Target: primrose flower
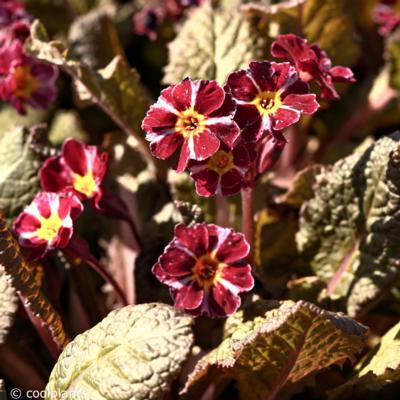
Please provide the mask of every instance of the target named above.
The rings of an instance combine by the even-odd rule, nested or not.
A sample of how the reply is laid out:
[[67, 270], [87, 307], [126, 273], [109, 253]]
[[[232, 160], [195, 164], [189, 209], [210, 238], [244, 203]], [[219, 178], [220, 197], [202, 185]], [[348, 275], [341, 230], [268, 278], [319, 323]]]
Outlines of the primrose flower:
[[251, 290], [254, 284], [254, 280], [251, 274], [251, 266], [244, 260], [249, 253], [250, 247], [243, 235], [228, 228], [224, 228], [211, 224], [200, 223], [192, 226], [176, 225], [174, 237], [152, 269], [157, 279], [169, 286], [171, 294], [175, 301], [175, 306], [185, 310], [195, 316], [205, 314], [211, 317], [223, 317], [231, 314], [237, 310], [241, 303], [239, 293]]
[[[227, 86], [237, 104], [237, 111], [240, 116], [237, 120], [240, 127], [242, 121], [247, 121], [245, 129], [252, 132], [253, 140], [257, 140], [267, 131], [280, 130], [297, 122], [302, 114], [313, 114], [318, 108], [315, 95], [309, 93], [309, 85], [299, 79], [296, 70], [289, 63], [259, 62], [250, 62], [249, 69], [236, 71], [230, 74], [227, 81]], [[247, 132], [246, 137], [252, 136]]]
[[32, 248], [31, 256], [35, 259], [43, 257], [47, 251], [57, 248], [62, 248], [66, 247], [73, 233], [73, 221], [81, 214], [83, 207], [78, 198], [71, 193], [60, 194], [45, 192], [40, 192], [34, 199], [17, 218], [14, 223], [14, 228], [21, 246]]
[[395, 30], [400, 23], [400, 2], [396, 0], [385, 3], [389, 4], [384, 4], [384, 3], [376, 5], [373, 11], [373, 18], [375, 22], [379, 25], [379, 34], [383, 36], [387, 36]]
[[276, 163], [279, 159], [283, 150], [287, 143], [287, 142], [281, 131], [276, 131], [272, 133], [274, 134], [269, 134], [263, 138], [259, 145], [259, 155], [257, 165], [257, 169], [260, 174], [265, 172], [271, 169]]
[[176, 167], [177, 172], [182, 172], [187, 166], [189, 159], [201, 161], [207, 159], [218, 151], [221, 141], [230, 149], [240, 132], [239, 128], [233, 120], [236, 106], [230, 95], [226, 93], [220, 85], [215, 81], [200, 80], [194, 81], [187, 77], [181, 82], [162, 91], [160, 97], [147, 113], [142, 125], [143, 130], [147, 133], [146, 138], [150, 143], [150, 147], [154, 156], [163, 159], [169, 159], [179, 148], [179, 157]]
[[0, 61], [0, 68], [3, 73], [6, 69], [8, 71], [0, 76], [0, 99], [10, 103], [16, 108], [19, 113], [24, 114], [26, 111], [25, 107], [27, 104], [35, 108], [47, 108], [55, 100], [57, 93], [55, 83], [58, 77], [58, 69], [50, 64], [45, 63], [23, 54], [18, 54], [19, 43], [14, 46], [15, 51], [6, 52], [8, 59], [4, 59]]
[[249, 169], [256, 157], [255, 145], [250, 143], [240, 143], [231, 150], [223, 144], [217, 152], [208, 159], [203, 161], [190, 161], [188, 167], [191, 177], [195, 180], [197, 193], [202, 196], [208, 197], [216, 194], [226, 196], [234, 195], [242, 189], [246, 182], [246, 175]]
[[285, 58], [295, 65], [301, 79], [307, 82], [314, 80], [321, 88], [321, 98], [329, 100], [334, 99], [339, 99], [339, 95], [334, 86], [334, 82], [347, 82], [351, 83], [355, 81], [353, 73], [350, 68], [339, 66], [332, 67], [332, 63], [325, 51], [315, 44], [309, 45], [306, 39], [300, 37], [293, 34], [288, 34], [284, 35], [280, 35], [276, 41], [272, 44], [271, 53], [274, 57], [281, 58]]
[[88, 199], [93, 201], [96, 208], [103, 195], [101, 185], [108, 167], [108, 154], [104, 152], [100, 152], [96, 146], [90, 146], [73, 139], [69, 139], [64, 142], [61, 151], [61, 155], [51, 157], [46, 160], [41, 168], [39, 173], [41, 185], [45, 191], [54, 192], [62, 192], [73, 191], [81, 200]]

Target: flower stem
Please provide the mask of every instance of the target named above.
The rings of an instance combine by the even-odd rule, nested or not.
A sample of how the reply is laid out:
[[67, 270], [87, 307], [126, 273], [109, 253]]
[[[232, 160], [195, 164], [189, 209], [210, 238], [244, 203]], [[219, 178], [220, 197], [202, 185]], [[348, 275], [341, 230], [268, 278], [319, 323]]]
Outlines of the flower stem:
[[253, 187], [249, 185], [249, 187], [242, 189], [241, 193], [242, 207], [242, 231], [246, 239], [250, 245], [250, 252], [248, 257], [250, 264], [253, 260], [253, 253], [254, 231], [254, 221], [253, 198]]
[[223, 196], [218, 195], [215, 197], [216, 215], [216, 224], [225, 227], [227, 227], [231, 224], [229, 223], [230, 217], [229, 201], [228, 198]]

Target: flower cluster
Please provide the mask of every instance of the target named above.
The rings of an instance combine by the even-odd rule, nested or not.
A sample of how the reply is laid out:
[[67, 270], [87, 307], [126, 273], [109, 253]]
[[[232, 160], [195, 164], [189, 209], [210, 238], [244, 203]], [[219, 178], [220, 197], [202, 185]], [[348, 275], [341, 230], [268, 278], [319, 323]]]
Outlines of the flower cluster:
[[26, 105], [36, 108], [47, 108], [55, 100], [57, 93], [55, 84], [58, 76], [58, 71], [56, 67], [42, 62], [26, 54], [23, 47], [25, 41], [29, 34], [31, 19], [30, 15], [26, 12], [21, 3], [15, 0], [4, 0], [0, 2], [0, 99], [13, 105], [19, 113], [24, 114], [26, 111]]
[[[338, 82], [354, 82], [353, 72], [347, 67], [334, 66], [325, 52], [315, 44], [309, 45], [305, 39], [292, 34], [279, 36], [272, 45], [271, 52], [274, 57], [286, 58], [288, 62], [252, 61], [247, 68], [232, 72], [223, 87], [215, 81], [186, 79], [165, 89], [155, 104], [150, 107], [142, 124], [153, 155], [161, 159], [175, 158], [175, 169], [179, 172], [187, 170], [194, 181], [197, 193], [202, 196], [220, 195], [225, 196], [233, 195], [254, 185], [257, 177], [272, 168], [279, 158], [286, 144], [283, 130], [299, 121], [302, 115], [313, 115], [319, 107], [315, 93], [311, 93], [310, 82], [315, 81], [321, 89], [321, 98], [328, 100], [340, 98], [333, 83]], [[243, 261], [249, 252], [249, 246], [241, 235], [215, 225], [198, 224], [191, 227], [177, 226], [174, 238], [153, 268], [153, 272], [159, 280], [169, 286], [177, 307], [183, 308], [194, 315], [206, 314], [213, 317], [223, 316], [234, 312], [240, 304], [238, 293], [250, 290], [253, 284], [249, 266]]]
[[175, 301], [175, 306], [184, 309], [193, 315], [205, 314], [211, 317], [221, 317], [231, 314], [237, 310], [241, 303], [239, 294], [251, 290], [254, 284], [254, 280], [251, 274], [251, 267], [245, 260], [251, 248], [241, 233], [235, 233], [232, 229], [224, 228], [211, 224], [200, 223], [189, 227], [182, 225], [176, 226], [173, 240], [169, 244], [153, 268], [153, 272], [159, 280], [169, 286], [171, 294]]
[[156, 0], [150, 0], [147, 5], [134, 15], [133, 19], [135, 34], [148, 36], [151, 40], [155, 40], [157, 37], [157, 31], [159, 26], [167, 19], [177, 19], [182, 16], [187, 8], [200, 5], [203, 0], [168, 0], [164, 1]]
[[104, 195], [102, 184], [108, 165], [108, 155], [99, 151], [96, 146], [89, 146], [73, 139], [68, 139], [63, 144], [60, 155], [48, 158], [44, 163], [39, 173], [40, 181], [43, 192], [39, 193], [32, 202], [19, 216], [14, 223], [14, 229], [18, 236], [21, 245], [32, 249], [31, 258], [40, 258], [49, 250], [56, 248], [65, 248], [71, 238], [73, 230], [72, 220], [76, 219], [84, 209], [81, 201], [88, 199], [95, 209], [102, 211], [101, 205]]
[[387, 36], [395, 30], [399, 26], [400, 22], [400, 1], [396, 0], [385, 1], [381, 1], [374, 9], [373, 14], [374, 21], [379, 25], [378, 33], [383, 36]]

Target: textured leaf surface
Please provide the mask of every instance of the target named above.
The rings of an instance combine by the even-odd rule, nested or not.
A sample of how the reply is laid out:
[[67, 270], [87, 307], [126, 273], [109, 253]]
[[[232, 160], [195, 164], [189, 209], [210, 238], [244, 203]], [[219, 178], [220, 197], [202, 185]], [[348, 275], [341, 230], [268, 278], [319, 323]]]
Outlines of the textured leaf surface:
[[0, 208], [5, 215], [9, 220], [19, 214], [22, 210], [24, 206], [30, 202], [39, 190], [38, 170], [41, 164], [38, 158], [29, 147], [30, 139], [28, 131], [25, 128], [17, 127], [10, 131], [0, 134]]
[[12, 324], [14, 319], [14, 315], [17, 309], [17, 303], [18, 299], [14, 287], [10, 283], [10, 277], [7, 275], [3, 265], [0, 264], [0, 344], [4, 343], [5, 339], [7, 335], [8, 331]]
[[124, 131], [134, 135], [140, 142], [144, 142], [144, 136], [140, 134], [141, 130], [140, 125], [149, 105], [149, 101], [139, 81], [139, 76], [135, 69], [130, 69], [123, 59], [117, 55], [104, 69], [96, 70], [89, 68], [86, 64], [73, 60], [69, 55], [68, 50], [61, 42], [49, 41], [43, 27], [37, 21], [32, 25], [31, 37], [28, 41], [28, 47], [31, 53], [40, 59], [56, 65], [62, 68], [73, 78], [78, 89], [78, 96], [83, 101], [89, 101], [96, 104], [104, 110]]
[[322, 49], [326, 51], [335, 64], [344, 65], [353, 65], [360, 55], [360, 49], [356, 39], [356, 33], [350, 16], [347, 9], [346, 2], [341, 0], [308, 0], [304, 2], [302, 20], [304, 34], [310, 42], [316, 42]]
[[376, 346], [368, 356], [356, 367], [357, 373], [350, 381], [333, 391], [333, 398], [341, 398], [345, 392], [348, 394], [354, 392], [360, 393], [365, 392], [377, 392], [386, 386], [400, 381], [400, 323], [398, 323], [387, 332], [381, 340], [380, 344]]
[[234, 6], [223, 8], [214, 7], [209, 1], [194, 10], [182, 27], [175, 40], [169, 44], [169, 63], [165, 70], [164, 83], [175, 83], [188, 76], [194, 79], [214, 79], [223, 84], [228, 74], [234, 70], [247, 67], [250, 61], [262, 58], [267, 49], [265, 40], [255, 34], [250, 21]]
[[46, 337], [51, 337], [55, 345], [54, 350], [55, 353], [66, 345], [68, 340], [66, 336], [60, 316], [58, 314], [46, 297], [39, 286], [36, 266], [26, 263], [20, 252], [19, 246], [8, 229], [4, 217], [0, 214], [0, 263], [9, 277], [9, 283], [13, 286], [20, 297], [31, 319], [34, 319], [41, 326]]
[[282, 303], [274, 302], [263, 302], [250, 305], [250, 309], [238, 312], [227, 320], [229, 336], [217, 348], [201, 359], [189, 379], [185, 389], [190, 397], [191, 391], [205, 385], [211, 380], [215, 383], [227, 379], [236, 379], [242, 398], [247, 400], [264, 399], [273, 399], [284, 386], [298, 381], [313, 372], [337, 363], [341, 363], [348, 358], [353, 359], [353, 355], [361, 349], [366, 328], [347, 316], [322, 310], [310, 303], [301, 301], [296, 303], [288, 301]]
[[400, 88], [400, 29], [398, 29], [388, 38], [386, 45], [387, 45], [386, 50], [386, 57], [388, 61], [389, 66], [390, 82], [390, 86], [398, 91]]
[[101, 7], [93, 10], [76, 19], [73, 23], [70, 28], [68, 37], [72, 56], [83, 62], [91, 68], [96, 69], [103, 68], [117, 55], [123, 57], [124, 53], [115, 27], [112, 21], [113, 14], [115, 13], [114, 7]]
[[392, 284], [399, 271], [400, 257], [400, 223], [398, 216], [400, 209], [400, 158], [399, 147], [400, 133], [396, 133], [389, 137], [382, 138], [363, 152], [358, 152], [337, 162], [332, 169], [320, 177], [314, 192], [314, 196], [303, 208], [297, 240], [299, 248], [310, 261], [315, 274], [328, 283], [328, 294], [332, 299], [340, 301], [349, 314], [354, 316], [369, 302], [377, 297], [381, 291]]
[[[73, 399], [76, 393], [80, 399], [154, 400], [162, 398], [171, 383], [177, 376], [190, 351], [193, 340], [191, 328], [191, 319], [172, 307], [164, 304], [152, 303], [126, 307], [112, 312], [102, 321], [94, 327], [75, 338], [64, 350], [52, 372], [46, 389], [50, 392], [60, 391], [66, 399]], [[60, 397], [52, 397], [53, 400]]]

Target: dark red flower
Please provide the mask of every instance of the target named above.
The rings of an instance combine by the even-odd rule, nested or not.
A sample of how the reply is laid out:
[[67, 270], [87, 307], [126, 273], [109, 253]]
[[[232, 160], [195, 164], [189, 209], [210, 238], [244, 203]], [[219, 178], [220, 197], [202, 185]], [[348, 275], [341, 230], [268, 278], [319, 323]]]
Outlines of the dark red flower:
[[297, 122], [302, 114], [313, 114], [318, 108], [315, 94], [310, 94], [308, 84], [300, 80], [294, 67], [287, 63], [277, 63], [266, 61], [262, 62], [251, 62], [248, 70], [242, 70], [236, 71], [229, 75], [227, 82], [227, 86], [237, 104], [237, 114], [235, 119], [243, 130], [244, 137], [248, 142], [257, 140], [267, 131], [280, 130]]
[[0, 96], [1, 100], [11, 103], [19, 113], [24, 114], [26, 111], [26, 105], [36, 108], [48, 108], [55, 100], [57, 93], [56, 85], [55, 84], [58, 77], [58, 69], [51, 65], [25, 55], [21, 53], [21, 45], [15, 41], [12, 47], [7, 50], [0, 62], [0, 71], [3, 75], [0, 75]]
[[400, 1], [394, 1], [389, 4], [379, 4], [374, 8], [373, 13], [373, 18], [375, 22], [379, 25], [378, 31], [381, 36], [386, 36], [393, 32], [397, 27], [400, 23]]
[[276, 131], [272, 133], [274, 134], [269, 134], [263, 138], [259, 145], [259, 155], [257, 165], [257, 171], [261, 174], [271, 169], [279, 159], [283, 150], [287, 143], [287, 142], [281, 131]]
[[250, 248], [243, 235], [228, 228], [224, 228], [211, 224], [202, 223], [191, 226], [178, 225], [175, 229], [175, 236], [152, 269], [157, 279], [169, 286], [177, 308], [181, 308], [196, 316], [203, 314], [213, 317], [223, 317], [231, 314], [237, 310], [241, 303], [239, 293], [250, 291], [255, 283], [251, 273], [251, 266], [246, 263], [245, 259], [249, 252]]
[[226, 196], [234, 195], [242, 189], [246, 183], [246, 174], [256, 158], [255, 145], [250, 143], [242, 143], [235, 146], [233, 150], [224, 145], [212, 156], [208, 159], [203, 161], [190, 161], [188, 167], [191, 177], [195, 180], [197, 193], [202, 196], [208, 197], [216, 194]]
[[194, 81], [187, 77], [185, 80], [162, 91], [160, 97], [147, 113], [142, 125], [143, 130], [147, 133], [146, 138], [150, 143], [150, 147], [154, 156], [163, 159], [168, 159], [180, 148], [180, 152], [176, 170], [181, 173], [187, 166], [189, 159], [201, 161], [208, 158], [218, 151], [221, 141], [231, 149], [240, 132], [239, 128], [233, 120], [236, 106], [230, 95], [225, 93], [222, 87], [215, 81], [200, 80]]
[[61, 155], [51, 157], [46, 160], [41, 168], [39, 173], [41, 185], [45, 191], [54, 192], [65, 192], [72, 191], [81, 199], [91, 199], [96, 207], [104, 194], [101, 187], [103, 179], [108, 167], [108, 154], [104, 152], [100, 152], [96, 146], [90, 146], [78, 141], [74, 139], [69, 139], [64, 142], [61, 151]]
[[78, 198], [71, 193], [58, 194], [54, 193], [40, 192], [34, 199], [17, 218], [14, 223], [14, 229], [18, 237], [19, 242], [22, 246], [31, 248], [33, 258], [39, 258], [45, 255], [47, 251], [57, 248], [64, 248], [68, 243], [73, 233], [73, 221], [81, 214], [83, 207]]
[[157, 30], [159, 26], [164, 21], [165, 17], [165, 13], [162, 7], [148, 7], [144, 7], [144, 8], [134, 15], [133, 19], [134, 29], [135, 33], [139, 35], [145, 35], [149, 37], [149, 39], [154, 40], [157, 38]]
[[287, 59], [295, 66], [301, 79], [307, 82], [314, 80], [321, 88], [321, 98], [329, 100], [334, 99], [338, 99], [339, 95], [334, 86], [334, 82], [355, 82], [353, 73], [350, 68], [339, 66], [332, 67], [332, 63], [325, 51], [315, 44], [309, 45], [306, 39], [300, 37], [293, 34], [287, 34], [285, 35], [280, 35], [276, 41], [272, 44], [271, 53], [274, 57]]

